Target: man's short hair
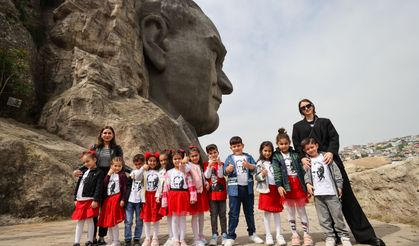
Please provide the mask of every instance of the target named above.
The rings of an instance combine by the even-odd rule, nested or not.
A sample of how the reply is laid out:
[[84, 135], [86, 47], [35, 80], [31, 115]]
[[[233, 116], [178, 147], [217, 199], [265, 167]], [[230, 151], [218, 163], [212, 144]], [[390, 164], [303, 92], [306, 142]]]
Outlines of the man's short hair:
[[230, 146], [236, 144], [241, 144], [243, 143], [241, 137], [237, 136], [233, 136], [230, 140]]
[[206, 146], [206, 151], [207, 155], [211, 150], [216, 150], [218, 153], [218, 147], [214, 144], [208, 144], [210, 145]]
[[145, 158], [143, 154], [136, 154], [133, 158], [133, 162], [137, 162], [140, 161], [144, 163], [145, 162]]

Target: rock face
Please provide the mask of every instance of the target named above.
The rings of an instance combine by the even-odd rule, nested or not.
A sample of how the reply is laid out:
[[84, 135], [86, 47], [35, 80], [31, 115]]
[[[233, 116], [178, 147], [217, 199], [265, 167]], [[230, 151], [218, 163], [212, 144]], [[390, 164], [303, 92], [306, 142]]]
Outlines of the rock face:
[[405, 223], [413, 224], [419, 226], [419, 221], [416, 216], [419, 212], [419, 189], [419, 157], [402, 163], [386, 165], [378, 168], [352, 174], [350, 176], [352, 187], [364, 211], [370, 217], [378, 219], [386, 222]]
[[390, 164], [391, 162], [390, 160], [384, 157], [366, 157], [361, 159], [351, 160], [344, 163], [347, 173], [359, 172], [375, 168], [381, 167], [381, 166]]
[[[35, 84], [32, 72], [34, 68], [37, 53], [36, 48], [30, 33], [24, 25], [23, 20], [28, 21], [28, 14], [23, 6], [19, 6], [19, 11], [11, 0], [0, 0], [0, 56], [6, 55], [12, 66], [16, 67], [19, 65], [19, 69], [15, 68], [10, 70], [4, 67], [4, 58], [0, 58], [0, 73], [2, 77], [0, 80], [0, 90], [1, 90], [8, 75], [13, 74], [0, 95], [0, 117], [12, 117], [20, 121], [33, 123], [35, 119], [33, 115], [37, 108], [37, 100], [35, 92]], [[7, 105], [9, 97], [16, 98], [23, 101], [19, 108]]]
[[84, 150], [81, 147], [61, 139], [42, 130], [36, 130], [17, 122], [0, 118], [0, 157], [3, 162], [0, 166], [0, 172], [2, 176], [0, 180], [0, 215], [7, 214], [20, 218], [43, 217], [69, 216], [74, 209], [73, 198], [75, 180], [71, 176], [72, 171], [81, 164], [80, 153]]

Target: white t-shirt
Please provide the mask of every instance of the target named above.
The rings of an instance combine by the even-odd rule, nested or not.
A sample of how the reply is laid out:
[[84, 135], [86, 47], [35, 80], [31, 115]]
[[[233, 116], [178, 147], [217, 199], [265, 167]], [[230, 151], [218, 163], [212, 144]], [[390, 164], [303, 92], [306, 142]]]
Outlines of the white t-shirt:
[[146, 191], [150, 192], [157, 191], [158, 186], [159, 182], [159, 172], [156, 170], [149, 170], [146, 174]]
[[311, 169], [313, 181], [314, 190], [314, 194], [315, 196], [326, 195], [336, 195], [336, 190], [334, 182], [331, 177], [330, 169], [329, 168], [324, 162], [324, 158], [322, 154], [321, 154], [315, 158], [311, 158]]
[[272, 165], [270, 161], [263, 160], [259, 160], [259, 163], [261, 163], [262, 167], [268, 171], [268, 174], [267, 178], [268, 178], [269, 185], [275, 185], [274, 173]]
[[108, 196], [116, 194], [120, 192], [119, 175], [120, 174], [114, 173], [110, 176], [109, 181], [107, 188], [107, 194]]
[[76, 200], [79, 201], [91, 200], [94, 198], [92, 197], [83, 197], [82, 195], [85, 182], [88, 175], [90, 171], [90, 169], [89, 169], [83, 174], [82, 179], [78, 188], [77, 193]]
[[288, 176], [297, 176], [297, 171], [292, 165], [292, 160], [290, 156], [290, 153], [285, 154], [281, 152], [282, 155], [284, 159], [287, 170]]
[[238, 185], [245, 186], [249, 185], [248, 184], [248, 178], [247, 167], [246, 169], [243, 165], [243, 163], [246, 159], [246, 156], [244, 155], [233, 155], [233, 159], [236, 167]]
[[182, 189], [187, 190], [188, 188], [187, 181], [185, 177], [185, 173], [182, 172], [173, 168], [167, 172], [168, 177], [169, 175], [170, 183], [170, 188], [176, 190]]
[[142, 182], [138, 180], [133, 180], [133, 181], [130, 194], [128, 201], [132, 203], [140, 203], [141, 201], [141, 195], [140, 197], [142, 186]]

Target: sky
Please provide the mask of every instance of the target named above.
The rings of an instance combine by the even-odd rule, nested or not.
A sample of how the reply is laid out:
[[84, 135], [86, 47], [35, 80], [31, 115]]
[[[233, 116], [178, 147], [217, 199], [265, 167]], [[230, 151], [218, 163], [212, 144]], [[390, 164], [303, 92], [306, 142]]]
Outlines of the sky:
[[302, 119], [298, 111], [298, 101], [304, 97], [313, 100], [318, 116], [331, 119], [339, 134], [341, 147], [382, 141], [396, 137], [419, 134], [419, 62], [419, 1], [296, 1], [262, 0], [195, 0], [203, 11], [214, 23], [228, 52], [224, 62], [224, 70], [234, 87], [233, 94], [224, 96], [219, 110], [220, 124], [217, 130], [211, 134], [199, 138], [202, 146], [212, 143], [218, 144], [222, 159], [230, 154], [228, 141], [233, 135], [241, 136], [245, 145], [245, 151], [257, 158], [260, 143], [268, 139], [274, 143], [278, 128], [285, 127], [291, 136], [293, 124]]

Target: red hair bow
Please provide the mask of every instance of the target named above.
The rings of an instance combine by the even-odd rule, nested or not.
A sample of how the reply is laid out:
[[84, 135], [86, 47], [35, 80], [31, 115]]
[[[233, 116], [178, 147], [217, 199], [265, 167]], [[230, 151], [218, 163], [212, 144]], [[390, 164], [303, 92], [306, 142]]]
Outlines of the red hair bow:
[[148, 159], [153, 156], [158, 159], [160, 154], [158, 151], [153, 153], [148, 151], [144, 153], [144, 155], [146, 159]]
[[90, 149], [81, 153], [83, 154], [81, 156], [83, 157], [85, 155], [96, 155], [96, 150], [94, 149]]
[[200, 149], [198, 147], [193, 145], [189, 145], [188, 148], [191, 149]]

